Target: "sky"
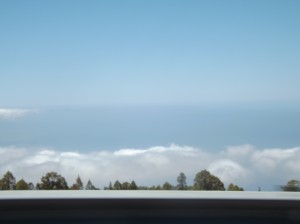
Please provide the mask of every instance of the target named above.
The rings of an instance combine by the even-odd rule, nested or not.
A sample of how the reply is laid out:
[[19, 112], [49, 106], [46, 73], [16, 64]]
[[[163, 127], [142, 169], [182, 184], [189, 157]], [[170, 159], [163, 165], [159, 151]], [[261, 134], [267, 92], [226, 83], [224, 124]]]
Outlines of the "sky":
[[296, 1], [182, 1], [175, 0], [153, 1], [67, 1], [6, 1], [0, 0], [0, 8], [1, 50], [0, 55], [1, 67], [0, 101], [2, 107], [32, 107], [66, 105], [100, 105], [123, 104], [128, 105], [171, 104], [232, 103], [299, 102], [300, 98], [298, 87], [299, 79], [299, 23], [299, 11], [300, 3]]
[[[272, 0], [257, 1], [183, 0], [142, 1], [128, 0], [100, 0], [96, 1], [62, 0], [42, 1], [0, 0], [0, 155], [0, 175], [10, 168], [18, 176], [37, 181], [44, 171], [57, 167], [71, 182], [80, 173], [89, 175], [99, 187], [123, 175], [131, 179], [135, 178], [142, 184], [162, 184], [163, 179], [176, 180], [176, 175], [183, 171], [187, 173], [191, 183], [197, 170], [206, 168], [221, 176], [226, 183], [235, 182], [250, 190], [256, 190], [258, 183], [269, 191], [275, 184], [283, 184], [291, 178], [300, 179], [297, 173], [299, 163], [300, 131], [300, 63], [300, 2], [295, 0], [284, 1]], [[150, 168], [164, 170], [159, 177], [155, 178]], [[105, 169], [102, 180], [98, 179], [96, 169]], [[83, 167], [71, 168], [83, 161], [87, 164]], [[129, 148], [131, 155], [121, 154]], [[232, 154], [232, 148], [236, 149], [238, 156]], [[184, 157], [191, 152], [195, 157]], [[199, 159], [204, 154], [208, 160]], [[142, 170], [138, 174], [133, 170]]]

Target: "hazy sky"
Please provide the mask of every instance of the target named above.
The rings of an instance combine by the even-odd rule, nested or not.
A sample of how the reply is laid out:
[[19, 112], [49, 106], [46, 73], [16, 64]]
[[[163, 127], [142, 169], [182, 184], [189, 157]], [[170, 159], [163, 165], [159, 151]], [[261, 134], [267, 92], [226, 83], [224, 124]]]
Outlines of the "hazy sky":
[[200, 1], [153, 0], [149, 1], [132, 0], [120, 1], [109, 0], [105, 1], [45, 0], [28, 1], [0, 0], [0, 77], [0, 107], [34, 107], [62, 105], [80, 105], [169, 104], [238, 103], [283, 102], [300, 103], [299, 85], [300, 81], [300, 24], [300, 1], [284, 1], [268, 0], [262, 1]]

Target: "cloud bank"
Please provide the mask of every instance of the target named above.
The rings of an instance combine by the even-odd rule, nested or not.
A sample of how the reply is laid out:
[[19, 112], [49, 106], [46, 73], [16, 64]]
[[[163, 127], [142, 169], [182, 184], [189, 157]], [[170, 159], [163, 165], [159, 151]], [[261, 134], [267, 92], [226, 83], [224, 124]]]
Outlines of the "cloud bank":
[[38, 112], [36, 110], [20, 109], [14, 109], [0, 108], [0, 120], [1, 118], [4, 119], [11, 119], [23, 117], [33, 113], [34, 113]]
[[160, 146], [152, 147], [145, 149], [122, 149], [114, 151], [103, 151], [86, 153], [74, 152], [63, 152], [56, 150], [43, 148], [37, 149], [33, 149], [9, 147], [4, 147], [0, 148], [0, 174], [2, 175], [8, 170], [12, 171], [18, 180], [22, 178], [35, 183], [39, 182], [41, 177], [50, 171], [55, 171], [63, 175], [66, 179], [69, 185], [73, 184], [77, 175], [80, 175], [85, 185], [90, 178], [94, 185], [101, 188], [108, 185], [110, 181], [120, 180], [121, 182], [135, 180], [138, 185], [144, 185], [149, 186], [162, 184], [166, 181], [176, 185], [176, 178], [180, 172], [186, 173], [188, 185], [192, 185], [195, 174], [203, 169], [207, 169], [213, 174], [217, 176], [227, 185], [232, 182], [248, 190], [257, 190], [259, 186], [264, 190], [274, 190], [274, 186], [284, 184], [291, 178], [300, 179], [300, 147], [284, 149], [275, 148], [271, 149], [258, 149], [250, 145], [245, 145], [229, 147], [220, 152], [213, 152], [193, 147], [172, 144], [168, 147]]

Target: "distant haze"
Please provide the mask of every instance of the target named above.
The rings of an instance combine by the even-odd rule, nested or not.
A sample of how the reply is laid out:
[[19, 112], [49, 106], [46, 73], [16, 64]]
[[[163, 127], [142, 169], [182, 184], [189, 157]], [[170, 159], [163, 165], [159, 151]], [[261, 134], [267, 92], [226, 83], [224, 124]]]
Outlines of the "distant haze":
[[219, 151], [230, 145], [252, 144], [258, 147], [292, 147], [300, 145], [300, 120], [298, 116], [300, 112], [300, 108], [296, 106], [287, 106], [283, 108], [278, 106], [256, 107], [250, 105], [242, 107], [221, 106], [217, 107], [204, 107], [148, 106], [92, 107], [86, 107], [58, 109], [26, 110], [8, 110], [0, 119], [1, 124], [0, 129], [0, 145], [5, 146], [48, 147], [60, 150], [94, 151], [103, 150], [117, 150], [123, 148], [142, 148], [160, 145], [166, 146], [173, 143], [198, 147], [208, 150]]

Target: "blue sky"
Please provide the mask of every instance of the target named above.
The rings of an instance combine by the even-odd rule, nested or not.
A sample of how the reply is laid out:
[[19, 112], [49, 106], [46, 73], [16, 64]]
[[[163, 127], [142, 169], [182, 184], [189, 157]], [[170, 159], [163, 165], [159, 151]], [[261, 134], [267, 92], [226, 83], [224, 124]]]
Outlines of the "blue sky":
[[[96, 185], [102, 187], [115, 180], [128, 181], [135, 179], [141, 185], [162, 184], [164, 180], [176, 184], [176, 175], [185, 172], [191, 185], [195, 173], [201, 169], [208, 169], [228, 184], [233, 182], [249, 190], [256, 190], [258, 183], [265, 189], [272, 190], [272, 186], [285, 183], [290, 179], [299, 179], [300, 159], [300, 62], [300, 1], [255, 0], [235, 1], [211, 0], [207, 1], [177, 0], [111, 0], [103, 1], [53, 0], [31, 1], [0, 0], [0, 175], [9, 169], [18, 176], [36, 182], [46, 172], [53, 170], [64, 174], [70, 183], [78, 174], [97, 181]], [[104, 177], [98, 179], [100, 169]]]
[[0, 41], [1, 45], [0, 58], [0, 72], [1, 76], [0, 91], [0, 103], [2, 107], [33, 107], [67, 105], [127, 105], [172, 104], [181, 105], [186, 104], [255, 103], [280, 103], [285, 102], [300, 103], [299, 84], [300, 30], [299, 1], [130, 1], [74, 1], [0, 1]]

